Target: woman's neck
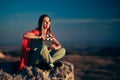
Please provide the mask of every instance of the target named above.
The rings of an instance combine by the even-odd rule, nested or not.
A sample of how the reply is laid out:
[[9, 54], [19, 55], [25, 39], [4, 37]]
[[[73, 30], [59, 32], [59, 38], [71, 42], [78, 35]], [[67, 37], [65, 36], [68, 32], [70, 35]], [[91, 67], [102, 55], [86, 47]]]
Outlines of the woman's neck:
[[45, 35], [47, 34], [47, 29], [42, 29], [42, 34]]

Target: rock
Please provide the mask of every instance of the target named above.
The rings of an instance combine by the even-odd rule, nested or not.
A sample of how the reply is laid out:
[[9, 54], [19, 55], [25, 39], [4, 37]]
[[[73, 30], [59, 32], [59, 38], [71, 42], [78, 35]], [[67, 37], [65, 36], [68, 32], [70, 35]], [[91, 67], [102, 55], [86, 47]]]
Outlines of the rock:
[[53, 72], [49, 70], [44, 70], [34, 66], [27, 66], [21, 71], [15, 74], [9, 74], [11, 73], [7, 74], [9, 73], [2, 71], [4, 70], [0, 70], [0, 80], [2, 79], [3, 80], [74, 80], [74, 68], [73, 64], [70, 63], [65, 61], [59, 61], [63, 64], [62, 65], [61, 67], [57, 67], [54, 72]]
[[12, 76], [11, 75], [7, 73], [2, 71], [1, 69], [0, 71], [0, 80], [12, 80]]

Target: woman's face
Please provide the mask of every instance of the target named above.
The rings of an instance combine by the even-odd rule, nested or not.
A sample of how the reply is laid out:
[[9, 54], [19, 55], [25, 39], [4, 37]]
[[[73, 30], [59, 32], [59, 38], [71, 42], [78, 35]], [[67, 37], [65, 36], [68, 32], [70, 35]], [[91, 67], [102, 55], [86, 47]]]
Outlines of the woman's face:
[[50, 26], [50, 21], [49, 17], [44, 17], [42, 24], [42, 26], [44, 29], [48, 29]]

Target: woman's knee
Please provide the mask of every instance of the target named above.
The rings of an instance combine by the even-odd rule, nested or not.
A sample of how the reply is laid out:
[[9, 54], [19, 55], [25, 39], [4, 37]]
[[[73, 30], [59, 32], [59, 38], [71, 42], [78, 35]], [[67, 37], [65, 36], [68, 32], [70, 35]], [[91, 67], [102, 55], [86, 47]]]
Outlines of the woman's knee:
[[66, 51], [66, 49], [64, 48], [62, 48], [60, 49], [63, 55], [65, 55]]

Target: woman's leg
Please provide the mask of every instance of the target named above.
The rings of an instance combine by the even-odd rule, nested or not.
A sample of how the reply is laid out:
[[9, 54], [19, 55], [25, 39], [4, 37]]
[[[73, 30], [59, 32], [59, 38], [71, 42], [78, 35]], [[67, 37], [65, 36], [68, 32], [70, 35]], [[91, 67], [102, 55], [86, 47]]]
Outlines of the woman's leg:
[[54, 67], [53, 63], [57, 60], [61, 58], [65, 55], [66, 50], [63, 48], [62, 48], [58, 50], [54, 50], [50, 52], [45, 44], [44, 46], [43, 44], [43, 48], [41, 50], [40, 55], [42, 55], [42, 56], [47, 63], [52, 67]]
[[50, 54], [53, 60], [53, 62], [54, 62], [59, 59], [63, 57], [64, 56], [66, 51], [65, 48], [60, 48], [60, 49], [52, 51], [51, 52]]
[[41, 50], [40, 55], [42, 55], [43, 59], [49, 64], [53, 62], [53, 60], [49, 53], [50, 53], [46, 45], [43, 45], [43, 48]]

